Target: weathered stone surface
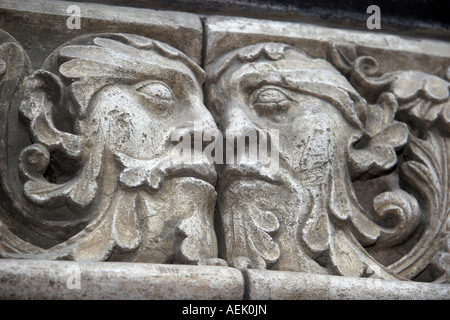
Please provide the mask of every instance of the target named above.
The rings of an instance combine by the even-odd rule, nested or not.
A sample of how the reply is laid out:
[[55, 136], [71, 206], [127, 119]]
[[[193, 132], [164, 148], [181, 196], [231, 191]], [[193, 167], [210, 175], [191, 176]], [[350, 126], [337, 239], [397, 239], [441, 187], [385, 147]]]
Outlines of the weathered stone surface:
[[325, 275], [319, 275], [300, 273], [296, 272], [260, 270], [245, 270], [248, 289], [246, 298], [254, 300], [446, 300], [450, 299], [450, 285], [427, 283], [408, 282], [400, 281], [390, 281], [379, 279], [349, 278]]
[[[29, 261], [0, 261], [5, 268], [2, 280], [12, 288], [20, 273], [29, 278], [32, 296], [24, 296], [17, 288], [18, 298], [40, 297], [40, 281], [56, 282], [42, 275], [42, 267], [51, 266], [59, 276], [78, 264], [37, 261], [44, 260], [118, 261], [122, 264], [80, 264], [83, 274], [95, 282], [107, 272], [166, 270], [160, 265], [151, 266], [128, 264], [123, 261], [165, 264], [197, 264], [199, 269], [168, 267], [177, 284], [171, 292], [169, 278], [155, 284], [154, 298], [201, 297], [191, 285], [200, 272], [208, 283], [241, 271], [226, 268], [206, 269], [201, 265], [232, 265], [247, 274], [250, 298], [290, 297], [295, 298], [357, 298], [348, 288], [360, 290], [362, 298], [411, 298], [423, 290], [419, 298], [448, 298], [448, 287], [437, 283], [449, 283], [450, 57], [450, 43], [435, 40], [406, 38], [387, 34], [335, 29], [304, 24], [225, 17], [204, 17], [204, 28], [198, 15], [125, 8], [117, 13], [116, 8], [101, 5], [41, 1], [29, 4], [3, 1], [0, 10], [0, 66], [0, 258], [38, 259]], [[298, 291], [295, 283], [283, 285], [290, 274], [304, 287], [316, 279], [319, 286], [330, 286], [337, 291]], [[67, 29], [68, 5], [80, 5], [81, 29]], [[98, 287], [106, 292], [129, 285], [118, 280], [109, 287]], [[374, 291], [387, 284], [384, 297]], [[406, 280], [434, 282], [418, 286]], [[214, 279], [209, 277], [211, 270], [221, 270]], [[250, 269], [273, 269], [281, 272], [254, 271]], [[208, 288], [221, 289], [212, 282]], [[191, 292], [183, 291], [183, 281]], [[6, 298], [15, 291], [5, 291]]]
[[[412, 279], [422, 272], [441, 255], [448, 256], [446, 228], [448, 217], [448, 181], [449, 85], [447, 80], [449, 44], [437, 41], [423, 42], [384, 35], [372, 35], [278, 22], [270, 23], [236, 18], [212, 17], [207, 22], [207, 104], [223, 132], [233, 132], [238, 142], [276, 130], [276, 136], [269, 135], [273, 153], [277, 153], [279, 166], [251, 160], [246, 154], [250, 148], [233, 148], [237, 161], [218, 167], [219, 241], [223, 257], [232, 265], [242, 268], [270, 269], [391, 279]], [[447, 272], [442, 269], [429, 277], [446, 282]], [[397, 60], [397, 50], [415, 61], [410, 64]], [[431, 68], [438, 75], [422, 72]], [[445, 64], [432, 67], [437, 60]]]
[[262, 270], [246, 270], [246, 277], [248, 284], [247, 298], [251, 300], [448, 300], [450, 297], [450, 285], [396, 281], [390, 281], [379, 279], [347, 278], [325, 275], [316, 275], [293, 272], [286, 272]]
[[[185, 162], [177, 155], [175, 145], [179, 142], [172, 139], [174, 132], [190, 137], [195, 134], [194, 121], [200, 123], [200, 130], [216, 129], [216, 125], [204, 105], [201, 87], [204, 80], [204, 72], [195, 62], [180, 51], [164, 43], [137, 35], [112, 33], [79, 37], [61, 46], [50, 55], [43, 66], [27, 78], [18, 110], [11, 101], [3, 106], [4, 123], [12, 113], [15, 119], [4, 126], [5, 143], [15, 146], [14, 152], [7, 152], [7, 145], [3, 149], [2, 178], [4, 194], [9, 200], [3, 204], [4, 213], [1, 219], [3, 236], [0, 251], [3, 257], [31, 256], [52, 259], [97, 260], [118, 260], [160, 263], [201, 263], [217, 256], [216, 238], [213, 224], [216, 195], [215, 189], [216, 175], [214, 166], [204, 159]], [[25, 67], [13, 69], [9, 62], [15, 58], [6, 51], [5, 56], [8, 77], [19, 80]], [[9, 177], [20, 175], [22, 183], [13, 183]], [[17, 118], [18, 113], [30, 134], [23, 132], [23, 126]], [[26, 57], [19, 44], [14, 43], [15, 50]], [[13, 90], [12, 85], [4, 80], [3, 88]], [[32, 141], [32, 145], [25, 146], [29, 136]], [[20, 145], [24, 148], [16, 154]]]
[[[131, 33], [140, 35], [164, 42], [182, 51], [197, 63], [201, 63], [202, 37], [202, 27], [200, 19], [197, 15], [180, 12], [122, 7], [118, 8], [114, 6], [66, 1], [52, 1], [40, 0], [28, 2], [24, 1], [5, 0], [0, 2], [0, 29], [9, 33], [20, 42], [30, 57], [35, 69], [40, 68], [45, 59], [58, 46], [76, 37], [91, 33]], [[75, 5], [80, 8], [80, 29], [69, 29], [66, 24], [73, 11], [67, 12], [68, 6]]]
[[418, 70], [434, 74], [441, 77], [445, 77], [450, 60], [449, 42], [423, 38], [403, 37], [381, 32], [361, 31], [332, 28], [311, 24], [298, 23], [220, 16], [207, 17], [205, 24], [205, 31], [207, 36], [205, 61], [206, 65], [227, 52], [247, 45], [265, 42], [278, 42], [291, 45], [316, 58], [327, 58], [329, 51], [329, 46], [334, 42], [347, 42], [357, 45], [362, 55], [372, 56], [382, 62], [380, 66], [380, 73], [399, 69]]
[[67, 300], [76, 299], [126, 299], [138, 300], [151, 299], [205, 299], [209, 300], [218, 299], [227, 299], [235, 300], [243, 298], [244, 290], [243, 276], [239, 270], [231, 268], [212, 266], [195, 266], [108, 262], [110, 263], [91, 262], [47, 261], [0, 259], [0, 299], [63, 299]]

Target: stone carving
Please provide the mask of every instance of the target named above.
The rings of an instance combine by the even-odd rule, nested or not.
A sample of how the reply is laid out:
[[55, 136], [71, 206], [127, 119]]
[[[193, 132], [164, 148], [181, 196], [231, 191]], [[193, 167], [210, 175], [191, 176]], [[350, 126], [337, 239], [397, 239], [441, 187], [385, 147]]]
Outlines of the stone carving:
[[[39, 70], [33, 71], [25, 51], [11, 36], [2, 32], [0, 36], [0, 176], [1, 180], [0, 233], [0, 257], [12, 258], [130, 261], [160, 263], [225, 264], [218, 256], [234, 267], [280, 270], [359, 277], [449, 282], [448, 226], [450, 105], [448, 80], [415, 70], [398, 70], [382, 74], [374, 57], [360, 55], [357, 46], [345, 43], [333, 43], [328, 60], [313, 57], [287, 44], [270, 42], [251, 45], [228, 52], [207, 65], [206, 100], [213, 117], [203, 105], [204, 71], [182, 52], [164, 43], [137, 35], [113, 33], [82, 36], [65, 43], [50, 55]], [[226, 138], [226, 164], [213, 165], [203, 156], [188, 162], [179, 156], [173, 136], [194, 136], [217, 130], [216, 122]], [[277, 163], [253, 162], [246, 154], [251, 148], [234, 148], [235, 140], [243, 142], [253, 129], [260, 144], [268, 143], [271, 156], [278, 155]], [[231, 154], [237, 157], [236, 163], [228, 163]]]
[[[415, 196], [420, 204], [420, 231], [400, 250], [393, 248], [401, 252], [408, 248], [402, 256], [385, 246], [375, 246], [370, 253], [389, 261], [389, 269], [407, 278], [412, 278], [428, 267], [432, 273], [427, 280], [433, 279], [437, 282], [448, 282], [448, 265], [449, 253], [447, 229], [449, 208], [448, 196], [449, 188], [449, 165], [448, 158], [450, 119], [449, 82], [436, 76], [413, 70], [403, 70], [380, 74], [377, 60], [367, 56], [359, 56], [356, 46], [345, 44], [334, 44], [331, 56], [337, 67], [350, 78], [353, 84], [363, 92], [369, 100], [380, 99], [385, 95], [389, 94], [394, 102], [395, 117], [408, 125], [410, 131], [408, 141], [403, 151], [398, 157], [400, 163], [397, 171], [398, 179], [396, 184]], [[377, 206], [377, 198], [374, 198], [374, 208], [376, 212], [381, 212]], [[386, 201], [386, 206], [393, 206], [392, 201]], [[385, 259], [390, 255], [391, 259]]]
[[449, 81], [417, 71], [397, 71], [386, 74], [378, 74], [378, 63], [371, 57], [358, 55], [356, 46], [336, 43], [330, 51], [331, 63], [323, 59], [315, 59], [295, 48], [281, 43], [261, 43], [230, 51], [207, 65], [207, 102], [222, 130], [232, 132], [241, 140], [252, 129], [264, 137], [270, 129], [279, 129], [279, 144], [274, 146], [279, 153], [279, 169], [259, 163], [251, 163], [246, 155], [236, 155], [240, 162], [223, 166], [218, 173], [219, 247], [224, 257], [231, 265], [243, 268], [254, 268], [394, 279], [412, 279], [426, 268], [439, 251], [448, 214], [448, 182]]
[[[215, 186], [216, 176], [214, 166], [206, 161], [199, 160], [194, 163], [182, 163], [173, 153], [175, 143], [171, 141], [171, 134], [177, 130], [186, 135], [194, 135], [193, 122], [200, 121], [204, 130], [217, 128], [211, 116], [203, 104], [202, 85], [204, 78], [204, 71], [182, 52], [163, 43], [140, 36], [128, 34], [101, 34], [77, 38], [55, 50], [47, 59], [42, 68], [29, 75], [24, 86], [22, 100], [15, 108], [2, 105], [2, 127], [3, 147], [17, 143], [29, 132], [31, 144], [8, 154], [6, 148], [2, 148], [2, 158], [10, 157], [2, 165], [2, 190], [7, 201], [2, 203], [0, 252], [3, 257], [25, 257], [53, 259], [142, 261], [160, 263], [207, 263], [217, 257], [217, 247], [213, 219], [216, 197]], [[2, 99], [8, 101], [16, 84], [21, 81], [21, 65], [17, 67], [9, 64], [20, 64], [17, 53], [26, 56], [20, 46], [3, 43], [1, 47], [2, 68], [7, 71], [2, 80]], [[19, 121], [12, 121], [18, 114], [25, 125], [24, 136], [18, 137], [5, 125], [9, 116], [9, 127], [20, 126]], [[19, 175], [23, 183], [10, 178]], [[11, 77], [16, 83], [6, 83]]]

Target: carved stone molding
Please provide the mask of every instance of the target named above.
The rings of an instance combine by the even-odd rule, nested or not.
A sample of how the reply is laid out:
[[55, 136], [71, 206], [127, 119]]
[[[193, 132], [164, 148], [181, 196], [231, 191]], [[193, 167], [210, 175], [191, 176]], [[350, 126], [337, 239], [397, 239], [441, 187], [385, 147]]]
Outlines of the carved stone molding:
[[[108, 5], [96, 22], [97, 5], [85, 5], [87, 27], [70, 34], [59, 28], [41, 47], [23, 41], [27, 34], [40, 38], [39, 31], [18, 32], [13, 22], [23, 17], [24, 7], [13, 9], [8, 1], [1, 9], [8, 13], [0, 34], [0, 254], [1, 258], [138, 262], [164, 264], [202, 264], [343, 276], [449, 283], [449, 274], [450, 96], [450, 45], [442, 41], [406, 39], [397, 36], [335, 29], [303, 24], [213, 16], [204, 18], [203, 27], [199, 15], [183, 14], [184, 20], [173, 13], [145, 10], [136, 15], [125, 12], [108, 27]], [[180, 141], [172, 138], [177, 131], [177, 137], [203, 138], [200, 148], [208, 146], [207, 132], [221, 133], [225, 139], [214, 138], [216, 164], [205, 157], [194, 157], [188, 162], [178, 154]], [[245, 154], [251, 149], [236, 146], [253, 130], [258, 142], [267, 142], [278, 166], [265, 163], [259, 158], [253, 163]], [[31, 6], [31, 21], [41, 21], [46, 9]], [[56, 2], [53, 8], [64, 9], [64, 3]], [[230, 154], [241, 160], [228, 162]], [[217, 152], [226, 148], [223, 160]], [[57, 14], [55, 20], [67, 18]]]

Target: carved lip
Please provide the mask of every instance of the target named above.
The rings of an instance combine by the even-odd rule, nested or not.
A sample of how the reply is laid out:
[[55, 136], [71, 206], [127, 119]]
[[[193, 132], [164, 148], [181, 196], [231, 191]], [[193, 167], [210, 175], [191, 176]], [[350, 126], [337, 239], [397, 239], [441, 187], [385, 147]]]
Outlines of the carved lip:
[[260, 166], [245, 164], [239, 164], [237, 165], [226, 165], [220, 175], [221, 183], [223, 187], [227, 187], [236, 181], [241, 180], [258, 180], [273, 184], [280, 184], [280, 179], [276, 178], [273, 174], [265, 170]]
[[206, 162], [200, 162], [198, 163], [182, 163], [172, 166], [167, 169], [168, 176], [175, 178], [176, 177], [190, 177], [198, 179], [203, 181], [213, 186], [214, 187], [216, 185], [217, 175], [214, 165], [210, 164]]
[[127, 168], [137, 168], [142, 167], [146, 168], [146, 171], [151, 170], [159, 173], [161, 179], [167, 178], [190, 177], [202, 180], [214, 187], [217, 179], [217, 174], [214, 165], [202, 158], [196, 160], [188, 161], [188, 159], [182, 157], [164, 156], [152, 160], [146, 159], [138, 159], [116, 150], [113, 150], [114, 154], [120, 163]]

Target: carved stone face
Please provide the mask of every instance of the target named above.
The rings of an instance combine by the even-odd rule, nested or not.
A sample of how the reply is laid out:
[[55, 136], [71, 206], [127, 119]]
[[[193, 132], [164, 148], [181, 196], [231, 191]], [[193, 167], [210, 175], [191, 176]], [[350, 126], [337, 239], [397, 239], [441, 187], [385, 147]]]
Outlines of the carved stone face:
[[217, 129], [215, 123], [203, 104], [202, 97], [197, 88], [188, 96], [176, 96], [168, 85], [160, 81], [145, 80], [132, 85], [111, 85], [104, 88], [96, 95], [93, 101], [92, 114], [87, 122], [91, 123], [100, 122], [102, 127], [102, 138], [109, 148], [140, 159], [150, 159], [167, 154], [172, 147], [171, 136], [175, 130], [192, 131], [194, 121], [201, 121], [204, 129]]
[[[174, 261], [190, 262], [213, 257], [217, 254], [215, 234], [213, 228], [213, 215], [216, 198], [214, 186], [216, 178], [214, 166], [206, 162], [188, 163], [177, 162], [171, 137], [176, 130], [194, 135], [193, 121], [201, 121], [203, 130], [217, 129], [212, 117], [203, 104], [201, 91], [193, 78], [182, 85], [183, 90], [168, 81], [154, 80], [144, 80], [132, 85], [110, 85], [102, 88], [91, 102], [90, 116], [80, 125], [87, 128], [87, 139], [101, 140], [125, 168], [119, 176], [121, 186], [135, 192], [139, 196], [123, 201], [136, 204], [138, 220], [142, 221], [139, 227], [132, 224], [127, 227], [141, 229], [142, 243], [137, 250], [130, 253], [120, 251], [112, 256], [113, 260], [124, 260], [154, 262], [158, 263]], [[199, 243], [185, 244], [178, 254], [176, 247], [184, 237], [200, 239], [207, 245], [203, 248], [198, 247]], [[195, 225], [195, 233], [192, 233], [192, 225], [184, 228], [183, 219]], [[188, 70], [181, 69], [179, 78], [189, 76]], [[96, 128], [100, 128], [93, 133], [91, 128]]]
[[[78, 39], [75, 45], [64, 45], [53, 53], [60, 59], [48, 59], [55, 62], [64, 61], [61, 65], [51, 65], [49, 69], [59, 71], [58, 75], [45, 70], [39, 70], [31, 76], [27, 84], [25, 98], [20, 110], [22, 115], [30, 124], [29, 129], [35, 143], [22, 151], [18, 166], [24, 178], [24, 194], [28, 202], [43, 207], [38, 218], [56, 229], [61, 222], [71, 227], [69, 235], [47, 250], [31, 244], [35, 254], [53, 258], [63, 257], [78, 260], [113, 260], [164, 263], [197, 263], [217, 256], [217, 246], [213, 220], [216, 197], [215, 187], [216, 175], [214, 165], [202, 158], [188, 163], [177, 157], [172, 135], [177, 130], [178, 136], [203, 134], [195, 131], [194, 122], [201, 123], [200, 130], [217, 129], [212, 117], [204, 105], [201, 85], [205, 77], [200, 67], [179, 51], [162, 43], [140, 36], [125, 34], [112, 34]], [[55, 123], [55, 119], [73, 120], [72, 128]], [[22, 240], [15, 239], [16, 253], [21, 253]]]
[[[241, 135], [252, 129], [262, 132], [275, 128], [279, 133], [279, 168], [256, 164], [225, 165], [219, 177], [219, 206], [222, 230], [225, 240], [221, 245], [228, 261], [241, 267], [267, 268], [318, 273], [333, 273], [333, 264], [346, 255], [336, 246], [340, 241], [335, 238], [341, 227], [332, 219], [345, 220], [349, 216], [357, 216], [356, 229], [361, 231], [359, 241], [369, 243], [377, 238], [377, 231], [362, 214], [353, 194], [347, 160], [350, 146], [361, 137], [362, 132], [357, 107], [357, 94], [347, 81], [326, 60], [314, 59], [280, 44], [265, 44], [242, 49], [235, 64], [230, 64], [210, 88], [209, 96], [213, 104], [220, 109], [217, 116], [222, 130]], [[337, 267], [338, 273], [360, 275], [365, 272], [363, 265], [356, 266]], [[350, 244], [345, 239], [343, 248]], [[358, 224], [364, 220], [363, 226]]]
[[279, 156], [280, 165], [279, 172], [271, 171], [275, 179], [279, 178], [284, 174], [289, 174], [296, 180], [309, 184], [323, 183], [330, 171], [331, 163], [340, 162], [350, 142], [358, 133], [356, 129], [352, 128], [336, 108], [330, 103], [323, 99], [299, 92], [276, 85], [270, 84], [254, 89], [252, 87], [248, 105], [241, 103], [232, 97], [241, 96], [249, 92], [244, 86], [240, 86], [241, 92], [235, 95], [230, 95], [227, 111], [222, 119], [223, 130], [231, 130], [244, 133], [249, 129], [261, 130], [276, 129], [279, 133]]
[[212, 86], [209, 95], [212, 104], [219, 105], [217, 118], [222, 130], [242, 134], [251, 129], [264, 131], [270, 129], [277, 129], [280, 135], [279, 140], [280, 164], [298, 179], [303, 178], [313, 183], [311, 170], [321, 168], [332, 158], [342, 158], [342, 154], [349, 145], [361, 137], [361, 123], [357, 115], [358, 111], [352, 98], [358, 94], [338, 71], [323, 59], [312, 59], [303, 54], [293, 50], [286, 50], [286, 46], [281, 44], [265, 44], [265, 47], [259, 47], [260, 55], [267, 54], [272, 58], [257, 56], [258, 45], [255, 45], [239, 56], [241, 62], [237, 62], [221, 74], [216, 86]]

